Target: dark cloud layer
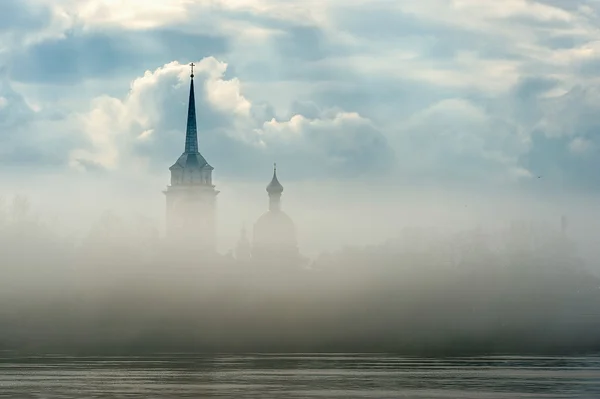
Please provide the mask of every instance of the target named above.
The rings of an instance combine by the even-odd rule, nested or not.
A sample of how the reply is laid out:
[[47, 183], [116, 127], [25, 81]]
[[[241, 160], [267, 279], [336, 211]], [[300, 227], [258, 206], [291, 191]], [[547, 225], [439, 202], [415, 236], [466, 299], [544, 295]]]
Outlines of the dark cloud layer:
[[125, 74], [136, 77], [141, 72], [167, 60], [201, 58], [205, 56], [224, 54], [227, 49], [227, 38], [221, 36], [195, 35], [168, 29], [147, 30], [130, 32], [118, 30], [83, 31], [76, 29], [66, 33], [65, 37], [43, 41], [14, 54], [10, 61], [12, 76], [17, 81], [32, 83], [52, 83], [75, 84], [85, 79], [110, 79], [117, 74]]
[[5, 33], [14, 33], [32, 30], [38, 30], [48, 25], [51, 18], [50, 8], [37, 6], [26, 0], [3, 0], [0, 4], [0, 34]]

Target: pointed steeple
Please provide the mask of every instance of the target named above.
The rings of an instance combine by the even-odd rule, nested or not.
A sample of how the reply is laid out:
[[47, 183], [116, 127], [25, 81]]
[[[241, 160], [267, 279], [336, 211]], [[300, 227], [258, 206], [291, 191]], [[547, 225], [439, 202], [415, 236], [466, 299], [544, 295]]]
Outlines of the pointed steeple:
[[195, 105], [194, 82], [194, 69], [195, 63], [190, 63], [191, 71], [191, 78], [189, 100], [185, 146], [185, 153], [191, 153], [193, 154], [198, 153], [198, 142], [197, 131], [196, 112]]
[[[191, 63], [191, 78], [189, 98], [187, 124], [185, 146], [185, 150], [175, 163], [169, 169], [176, 174], [172, 174], [172, 184], [201, 184], [212, 185], [212, 178], [210, 172], [214, 169], [199, 152], [195, 103], [194, 78], [194, 68], [195, 64]], [[204, 171], [204, 175], [197, 173], [199, 169]]]

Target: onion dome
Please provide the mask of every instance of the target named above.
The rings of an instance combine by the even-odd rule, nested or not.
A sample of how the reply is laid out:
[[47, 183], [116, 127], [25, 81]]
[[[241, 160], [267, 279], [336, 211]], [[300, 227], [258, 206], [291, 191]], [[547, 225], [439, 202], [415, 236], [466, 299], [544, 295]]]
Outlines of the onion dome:
[[271, 181], [268, 185], [266, 189], [266, 191], [270, 194], [280, 194], [282, 193], [284, 188], [283, 187], [279, 181], [278, 181], [276, 173], [276, 164], [274, 164], [274, 168], [273, 177]]

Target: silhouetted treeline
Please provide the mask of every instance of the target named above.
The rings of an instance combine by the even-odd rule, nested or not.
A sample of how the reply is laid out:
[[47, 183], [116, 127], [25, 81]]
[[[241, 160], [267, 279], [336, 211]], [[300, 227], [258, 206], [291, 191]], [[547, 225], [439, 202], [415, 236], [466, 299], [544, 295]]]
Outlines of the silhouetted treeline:
[[411, 230], [380, 246], [349, 248], [321, 256], [306, 270], [278, 260], [265, 265], [251, 262], [239, 263], [228, 257], [191, 257], [167, 247], [150, 222], [142, 219], [128, 220], [107, 212], [83, 239], [76, 240], [58, 235], [50, 223], [36, 216], [22, 197], [4, 206], [0, 219], [0, 348], [36, 352], [106, 353], [185, 352], [393, 352], [417, 355], [463, 355], [489, 353], [580, 353], [600, 351], [600, 282], [577, 258], [573, 245], [562, 232], [522, 224], [492, 233], [477, 229], [452, 235], [438, 235], [427, 231]]

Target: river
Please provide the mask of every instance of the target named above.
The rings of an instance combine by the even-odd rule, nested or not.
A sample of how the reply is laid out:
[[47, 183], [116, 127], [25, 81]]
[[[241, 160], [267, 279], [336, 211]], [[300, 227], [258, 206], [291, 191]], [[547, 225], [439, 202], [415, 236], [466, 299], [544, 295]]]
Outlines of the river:
[[167, 354], [139, 357], [71, 357], [56, 355], [26, 357], [4, 353], [0, 357], [0, 398], [37, 398], [41, 399], [96, 398], [281, 398], [458, 398], [600, 398], [600, 357], [480, 357], [437, 359], [410, 358], [387, 355], [350, 354], [330, 355], [309, 354], [269, 355], [265, 354], [209, 356], [185, 354]]

